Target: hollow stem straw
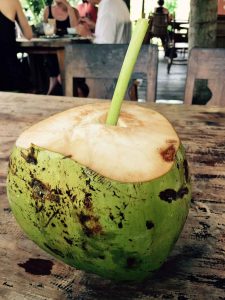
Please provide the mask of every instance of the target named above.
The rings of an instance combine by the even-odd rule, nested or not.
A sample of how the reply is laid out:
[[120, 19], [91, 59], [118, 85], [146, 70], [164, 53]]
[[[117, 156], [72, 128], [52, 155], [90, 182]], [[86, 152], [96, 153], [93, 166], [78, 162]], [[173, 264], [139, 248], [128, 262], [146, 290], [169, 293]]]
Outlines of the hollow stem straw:
[[115, 89], [111, 103], [106, 122], [106, 124], [111, 125], [115, 125], [117, 124], [123, 100], [134, 68], [140, 49], [148, 27], [148, 20], [144, 19], [140, 19], [138, 20], [127, 51], [124, 60]]

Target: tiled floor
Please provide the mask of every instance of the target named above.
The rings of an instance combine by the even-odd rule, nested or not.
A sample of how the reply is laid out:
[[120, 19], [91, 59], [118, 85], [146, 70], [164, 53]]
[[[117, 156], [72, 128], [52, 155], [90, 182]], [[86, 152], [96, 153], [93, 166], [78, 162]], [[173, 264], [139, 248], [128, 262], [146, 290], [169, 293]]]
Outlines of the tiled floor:
[[157, 86], [157, 94], [156, 99], [179, 100], [183, 100], [186, 76], [187, 66], [187, 62], [183, 61], [176, 61], [180, 58], [178, 53], [178, 58], [174, 60], [174, 64], [172, 64], [169, 75], [167, 72], [167, 58], [164, 58], [164, 51], [160, 50], [159, 53], [158, 75]]
[[[185, 85], [187, 66], [187, 61], [181, 60], [180, 62], [180, 58], [182, 58], [178, 52], [178, 57], [174, 61], [171, 67], [169, 75], [167, 72], [167, 58], [164, 57], [164, 51], [159, 49], [158, 60], [158, 72], [157, 85], [157, 89], [156, 102], [163, 102], [178, 103], [176, 102], [182, 103], [181, 101], [183, 100]], [[146, 101], [146, 85], [147, 83], [145, 79], [139, 81], [138, 92], [139, 102]]]

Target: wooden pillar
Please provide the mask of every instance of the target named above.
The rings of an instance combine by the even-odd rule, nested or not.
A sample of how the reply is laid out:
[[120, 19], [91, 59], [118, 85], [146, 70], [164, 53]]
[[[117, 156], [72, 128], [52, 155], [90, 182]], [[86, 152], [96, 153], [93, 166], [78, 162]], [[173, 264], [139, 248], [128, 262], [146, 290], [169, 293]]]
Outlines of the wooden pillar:
[[[211, 48], [216, 48], [217, 19], [218, 0], [191, 0], [190, 5], [190, 23], [188, 41], [189, 39], [189, 51], [194, 47]], [[211, 97], [211, 93], [208, 88], [208, 84], [207, 80], [199, 80], [195, 82], [195, 87], [192, 102], [194, 104], [205, 104]]]
[[191, 0], [190, 5], [191, 5], [190, 10], [190, 17], [189, 40], [189, 49], [196, 47], [203, 47], [212, 48], [216, 46], [216, 38], [217, 20], [217, 16], [218, 0]]

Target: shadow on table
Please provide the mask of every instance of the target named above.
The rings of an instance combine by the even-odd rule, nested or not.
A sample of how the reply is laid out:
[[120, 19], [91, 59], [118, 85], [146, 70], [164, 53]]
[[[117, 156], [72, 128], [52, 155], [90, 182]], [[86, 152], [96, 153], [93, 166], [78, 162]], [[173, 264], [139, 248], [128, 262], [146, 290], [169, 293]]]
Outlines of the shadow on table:
[[[192, 260], [196, 258], [201, 258], [204, 253], [204, 247], [200, 246], [197, 248], [189, 244], [183, 247], [181, 250], [179, 248], [179, 253], [169, 257], [160, 270], [156, 271], [152, 277], [140, 283], [118, 283], [103, 279], [96, 275], [86, 273], [85, 272], [78, 285], [82, 287], [76, 299], [95, 300], [111, 300], [118, 299], [116, 300], [131, 299], [145, 299], [145, 297], [151, 296], [151, 299], [170, 299], [176, 296], [179, 299], [187, 299], [182, 288], [191, 277], [190, 271], [193, 263]], [[73, 286], [70, 291], [71, 295], [68, 294], [68, 299], [73, 299], [74, 293], [78, 286]]]

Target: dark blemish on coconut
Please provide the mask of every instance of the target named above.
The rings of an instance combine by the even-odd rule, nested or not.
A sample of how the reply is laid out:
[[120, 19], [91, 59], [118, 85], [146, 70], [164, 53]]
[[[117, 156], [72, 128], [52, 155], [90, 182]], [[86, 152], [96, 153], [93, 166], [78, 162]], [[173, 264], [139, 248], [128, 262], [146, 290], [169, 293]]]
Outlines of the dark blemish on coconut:
[[152, 221], [148, 220], [146, 222], [146, 228], [149, 230], [153, 228], [154, 227], [154, 223]]
[[55, 195], [63, 195], [63, 193], [61, 189], [59, 188], [55, 188], [57, 189], [52, 189], [52, 193], [53, 191]]
[[105, 256], [104, 255], [100, 255], [99, 258], [100, 259], [104, 260], [105, 258]]
[[53, 213], [46, 224], [45, 225], [44, 227], [47, 227], [55, 216], [59, 213], [59, 210], [54, 211]]
[[92, 199], [92, 196], [91, 198], [92, 194], [90, 193], [85, 193], [84, 204], [85, 208], [88, 210], [90, 210], [92, 207], [92, 201], [91, 203]]
[[124, 202], [123, 203], [124, 209], [127, 209], [125, 208], [129, 205]]
[[90, 178], [89, 178], [87, 179], [86, 180], [86, 184], [89, 188], [90, 190], [95, 191], [95, 188], [91, 185], [91, 181], [92, 182]]
[[184, 169], [184, 173], [186, 182], [188, 182], [189, 177], [189, 173], [188, 164], [187, 160], [184, 160], [183, 165]]
[[125, 219], [124, 213], [120, 212], [119, 215], [122, 221], [123, 220]]
[[87, 244], [84, 240], [81, 245], [81, 248], [85, 251], [87, 251]]
[[109, 217], [113, 222], [115, 218], [112, 214], [111, 212], [109, 215]]
[[159, 196], [161, 200], [168, 201], [166, 202], [170, 203], [174, 200], [176, 200], [177, 194], [177, 192], [175, 190], [171, 189], [167, 189], [165, 190], [160, 192]]
[[117, 195], [117, 194], [114, 190], [113, 192], [113, 197], [121, 198], [119, 197], [121, 196]]
[[47, 200], [59, 203], [60, 201], [59, 191], [56, 189], [51, 190], [50, 187], [39, 180], [35, 178], [33, 178], [29, 185], [32, 189], [32, 195], [35, 200], [39, 200], [43, 201]]
[[73, 241], [72, 240], [67, 238], [68, 237], [64, 237], [64, 240], [70, 245], [74, 244], [73, 243]]
[[[39, 207], [36, 202], [35, 211], [36, 213], [40, 213], [44, 208], [44, 206], [42, 203]], [[46, 215], [47, 215], [47, 214], [46, 213]]]
[[84, 233], [89, 237], [94, 235], [101, 234], [102, 232], [102, 227], [99, 222], [99, 218], [92, 215], [87, 215], [82, 212], [79, 214], [77, 214], [79, 221], [82, 227]]
[[47, 244], [45, 243], [44, 242], [44, 246], [56, 255], [61, 257], [64, 258], [64, 255], [60, 250], [53, 248]]
[[126, 267], [130, 269], [132, 268], [136, 268], [138, 266], [138, 262], [137, 262], [136, 258], [132, 257], [128, 257], [126, 263]]
[[124, 228], [123, 227], [122, 221], [118, 223], [118, 228], [120, 229]]
[[165, 160], [167, 162], [171, 162], [173, 161], [175, 156], [176, 150], [174, 146], [175, 145], [171, 145], [166, 149], [161, 151], [160, 153], [164, 161]]
[[65, 220], [60, 220], [60, 221], [64, 227], [65, 228], [67, 228], [68, 227], [66, 223], [65, 224]]
[[76, 200], [77, 196], [72, 194], [72, 192], [68, 189], [66, 192], [67, 196], [69, 197], [72, 202], [74, 202]]
[[171, 189], [167, 189], [163, 191], [161, 191], [159, 195], [160, 199], [169, 203], [178, 199], [181, 199], [189, 192], [187, 187], [182, 187], [176, 192], [175, 190]]
[[33, 275], [42, 275], [42, 276], [46, 275], [50, 275], [53, 266], [53, 262], [49, 260], [41, 259], [36, 259], [30, 258], [29, 260], [24, 263], [21, 263], [17, 265], [25, 269], [25, 272], [29, 273]]
[[30, 183], [30, 186], [33, 190], [33, 194], [32, 192], [34, 199], [44, 199], [45, 195], [48, 193], [48, 189], [46, 185], [39, 180], [34, 178]]
[[33, 147], [32, 146], [29, 150], [29, 151], [26, 155], [25, 153], [21, 151], [21, 156], [28, 164], [32, 164], [36, 165], [37, 163], [37, 158], [35, 156], [35, 151]]
[[72, 158], [72, 155], [66, 155], [68, 156], [64, 156], [62, 159]]

